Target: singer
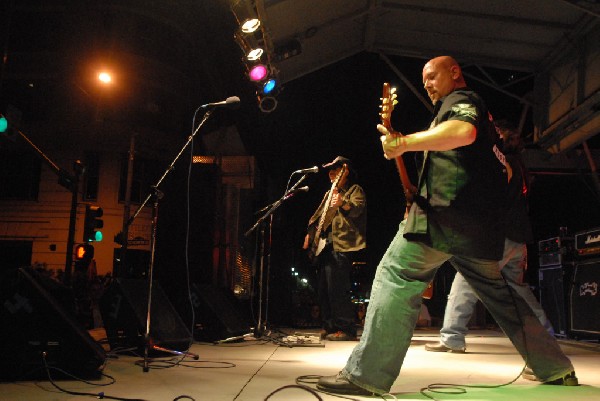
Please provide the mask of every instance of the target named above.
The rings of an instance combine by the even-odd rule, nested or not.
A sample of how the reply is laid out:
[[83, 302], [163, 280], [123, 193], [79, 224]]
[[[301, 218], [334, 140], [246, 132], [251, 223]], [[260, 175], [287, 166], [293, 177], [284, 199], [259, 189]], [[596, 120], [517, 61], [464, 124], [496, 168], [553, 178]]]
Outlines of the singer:
[[352, 263], [358, 260], [366, 246], [366, 226], [367, 218], [365, 193], [362, 187], [354, 182], [356, 176], [349, 159], [339, 156], [331, 162], [322, 166], [328, 171], [332, 187], [325, 195], [318, 208], [309, 220], [303, 248], [308, 251], [309, 258], [318, 269], [318, 293], [323, 327], [322, 334], [327, 340], [338, 341], [356, 340], [356, 315], [354, 305], [351, 301], [351, 283]]

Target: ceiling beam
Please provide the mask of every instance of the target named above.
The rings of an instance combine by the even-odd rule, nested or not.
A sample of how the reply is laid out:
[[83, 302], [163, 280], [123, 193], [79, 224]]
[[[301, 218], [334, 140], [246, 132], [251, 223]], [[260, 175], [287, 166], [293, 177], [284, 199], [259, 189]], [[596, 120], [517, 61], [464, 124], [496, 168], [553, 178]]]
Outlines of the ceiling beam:
[[600, 17], [600, 4], [596, 1], [593, 2], [588, 0], [587, 1], [581, 0], [561, 0], [564, 2], [586, 12], [596, 17]]
[[[412, 12], [438, 14], [447, 17], [453, 16], [456, 17], [471, 18], [483, 20], [488, 20], [498, 22], [512, 23], [522, 25], [542, 27], [546, 29], [553, 29], [559, 31], [566, 30], [570, 30], [573, 26], [555, 21], [550, 21], [528, 18], [524, 18], [513, 16], [507, 16], [496, 14], [489, 14], [477, 12], [470, 12], [464, 9], [450, 8], [430, 7], [385, 1], [384, 0], [383, 7], [388, 9], [412, 11]], [[425, 21], [428, 18], [420, 18]]]

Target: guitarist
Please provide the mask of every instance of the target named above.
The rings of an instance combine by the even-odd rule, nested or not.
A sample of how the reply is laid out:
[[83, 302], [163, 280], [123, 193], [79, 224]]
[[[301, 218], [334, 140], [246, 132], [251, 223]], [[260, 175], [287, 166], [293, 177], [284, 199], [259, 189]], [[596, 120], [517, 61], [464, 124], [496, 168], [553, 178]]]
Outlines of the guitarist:
[[337, 375], [319, 377], [317, 388], [328, 393], [362, 395], [389, 393], [400, 372], [411, 341], [422, 300], [421, 294], [440, 266], [447, 261], [465, 278], [539, 380], [547, 384], [572, 386], [579, 384], [573, 366], [556, 341], [544, 328], [522, 296], [510, 289], [498, 268], [503, 253], [505, 236], [504, 225], [507, 180], [504, 156], [496, 145], [497, 136], [483, 99], [467, 85], [461, 68], [455, 59], [449, 56], [440, 56], [427, 61], [422, 72], [423, 86], [434, 106], [434, 112], [429, 129], [404, 136], [379, 124], [383, 154], [389, 160], [408, 152], [426, 151], [417, 184], [417, 193], [424, 202], [417, 198], [377, 267], [362, 335], [343, 368]]
[[[303, 248], [308, 251], [319, 272], [318, 292], [325, 338], [334, 341], [356, 340], [355, 311], [350, 297], [352, 264], [358, 252], [366, 248], [366, 196], [362, 187], [354, 182], [355, 174], [352, 169], [350, 160], [339, 155], [331, 162], [322, 166], [328, 171], [332, 187], [325, 195], [321, 203], [309, 221]], [[319, 243], [324, 245], [321, 250]]]

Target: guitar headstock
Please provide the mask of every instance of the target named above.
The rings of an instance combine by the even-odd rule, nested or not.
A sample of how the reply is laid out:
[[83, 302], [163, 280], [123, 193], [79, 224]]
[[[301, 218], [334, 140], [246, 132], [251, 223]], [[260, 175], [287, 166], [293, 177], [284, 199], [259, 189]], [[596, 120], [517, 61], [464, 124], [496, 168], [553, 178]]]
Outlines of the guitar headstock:
[[346, 177], [348, 173], [347, 164], [343, 164], [341, 169], [336, 176], [335, 180], [334, 180], [336, 185], [344, 178]]
[[396, 88], [391, 86], [388, 82], [383, 84], [383, 89], [380, 108], [382, 109], [379, 114], [381, 118], [381, 122], [387, 129], [391, 129], [391, 124], [390, 120], [391, 118], [391, 114], [397, 102]]

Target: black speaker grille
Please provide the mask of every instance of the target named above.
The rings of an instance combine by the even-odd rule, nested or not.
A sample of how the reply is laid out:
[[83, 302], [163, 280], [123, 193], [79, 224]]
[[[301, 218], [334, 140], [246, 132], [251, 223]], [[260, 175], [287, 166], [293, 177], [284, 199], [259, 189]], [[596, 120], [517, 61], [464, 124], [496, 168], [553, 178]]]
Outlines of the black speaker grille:
[[[77, 321], [69, 309], [65, 308], [57, 301], [57, 297], [62, 297], [69, 289], [57, 282], [43, 282], [51, 279], [38, 275], [34, 270], [22, 268], [5, 272], [0, 279], [0, 326], [1, 330], [0, 353], [0, 379], [16, 380], [45, 379], [47, 375], [41, 354], [46, 353], [45, 360], [47, 365], [80, 377], [97, 377], [106, 358], [104, 350]], [[59, 370], [51, 369], [52, 378], [61, 378], [66, 377]]]
[[571, 331], [596, 335], [600, 335], [600, 260], [596, 260], [583, 263], [576, 264], [573, 278], [573, 282], [570, 294], [570, 324]]

